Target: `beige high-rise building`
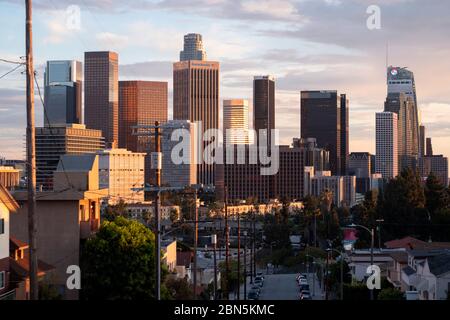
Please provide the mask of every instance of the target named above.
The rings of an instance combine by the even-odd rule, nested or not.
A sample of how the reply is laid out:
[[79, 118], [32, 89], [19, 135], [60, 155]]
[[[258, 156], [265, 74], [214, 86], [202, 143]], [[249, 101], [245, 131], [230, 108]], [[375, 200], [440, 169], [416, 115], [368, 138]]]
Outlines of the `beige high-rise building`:
[[382, 174], [383, 179], [390, 179], [395, 178], [398, 174], [399, 169], [398, 154], [398, 115], [393, 112], [381, 112], [376, 114], [376, 172]]
[[109, 149], [96, 152], [99, 156], [99, 180], [100, 188], [109, 189], [109, 195], [108, 204], [115, 204], [122, 200], [126, 203], [136, 203], [144, 201], [144, 191], [135, 189], [143, 188], [145, 175], [144, 165], [145, 153], [136, 153], [123, 149]]
[[[220, 67], [219, 62], [211, 61], [188, 60], [174, 63], [173, 68], [173, 116], [174, 120], [187, 120], [197, 123], [198, 134], [202, 135], [209, 129], [219, 129], [219, 75]], [[197, 178], [197, 182], [203, 184], [210, 185], [215, 183], [215, 174], [214, 165], [202, 163], [198, 165]], [[202, 155], [205, 147], [210, 143], [205, 142], [198, 146]]]
[[251, 136], [249, 133], [248, 110], [248, 100], [242, 99], [233, 99], [229, 100], [223, 100], [223, 124], [224, 144], [248, 144], [253, 143], [253, 133]]

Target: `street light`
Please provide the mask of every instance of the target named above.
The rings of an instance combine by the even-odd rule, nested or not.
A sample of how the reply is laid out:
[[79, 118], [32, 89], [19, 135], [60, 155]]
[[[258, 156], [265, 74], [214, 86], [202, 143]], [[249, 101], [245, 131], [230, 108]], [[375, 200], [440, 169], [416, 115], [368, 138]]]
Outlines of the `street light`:
[[343, 286], [344, 281], [343, 274], [343, 263], [344, 259], [343, 256], [343, 252], [340, 251], [332, 248], [329, 248], [325, 250], [328, 252], [335, 252], [339, 254], [341, 259], [340, 266], [340, 299], [343, 300], [344, 293]]
[[[374, 233], [375, 235], [374, 228], [372, 228], [370, 229], [364, 226], [360, 225], [357, 225], [353, 223], [347, 227], [354, 228], [358, 227], [368, 231], [371, 235], [371, 266], [373, 266], [374, 262]], [[374, 289], [370, 289], [370, 299], [373, 300], [374, 300]]]

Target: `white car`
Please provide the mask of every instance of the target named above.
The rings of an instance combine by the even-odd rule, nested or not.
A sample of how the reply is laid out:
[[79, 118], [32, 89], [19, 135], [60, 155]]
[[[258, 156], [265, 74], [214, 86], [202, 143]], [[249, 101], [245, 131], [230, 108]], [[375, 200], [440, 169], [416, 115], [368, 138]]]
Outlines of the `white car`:
[[308, 282], [306, 278], [301, 278], [298, 280], [298, 284], [301, 285], [308, 285]]

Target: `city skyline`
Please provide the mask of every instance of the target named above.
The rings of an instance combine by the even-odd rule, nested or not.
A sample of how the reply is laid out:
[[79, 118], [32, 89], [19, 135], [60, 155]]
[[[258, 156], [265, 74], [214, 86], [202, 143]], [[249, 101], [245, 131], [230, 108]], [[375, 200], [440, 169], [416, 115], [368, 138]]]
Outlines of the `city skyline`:
[[[384, 2], [380, 5], [383, 13], [382, 29], [371, 31], [366, 28], [366, 1], [354, 1], [350, 4], [331, 1], [314, 4], [285, 2], [276, 7], [268, 0], [264, 10], [242, 5], [237, 6], [237, 15], [234, 20], [229, 16], [219, 19], [213, 13], [229, 8], [220, 2], [195, 15], [187, 7], [177, 6], [169, 12], [155, 6], [145, 13], [155, 16], [160, 13], [168, 20], [143, 18], [141, 14], [128, 7], [117, 7], [114, 1], [110, 9], [101, 14], [95, 2], [86, 1], [81, 7], [81, 31], [69, 31], [57, 17], [70, 4], [63, 1], [55, 10], [48, 1], [41, 1], [35, 12], [36, 35], [35, 50], [39, 82], [43, 84], [43, 66], [47, 60], [76, 59], [83, 61], [84, 50], [116, 50], [120, 57], [119, 80], [143, 80], [168, 81], [171, 89], [171, 64], [177, 60], [183, 43], [183, 36], [190, 32], [201, 33], [209, 59], [221, 62], [221, 99], [240, 98], [249, 99], [249, 109], [253, 108], [252, 93], [252, 77], [258, 74], [275, 74], [277, 90], [277, 108], [276, 127], [280, 129], [281, 144], [287, 144], [295, 137], [300, 137], [299, 118], [300, 91], [328, 89], [346, 92], [351, 102], [350, 115], [350, 152], [363, 151], [375, 153], [375, 137], [374, 114], [382, 111], [386, 95], [386, 41], [390, 47], [390, 64], [409, 67], [415, 74], [419, 105], [428, 136], [432, 136], [436, 154], [450, 155], [450, 147], [445, 143], [450, 136], [446, 115], [450, 109], [450, 93], [443, 87], [450, 74], [450, 68], [442, 58], [439, 65], [426, 62], [450, 51], [440, 40], [446, 28], [445, 22], [435, 25], [433, 37], [425, 38], [422, 33], [416, 34], [416, 39], [407, 34], [408, 28], [394, 23], [402, 1]], [[24, 78], [17, 71], [3, 80], [0, 98], [1, 112], [14, 111], [2, 118], [2, 155], [11, 158], [23, 158], [23, 149], [14, 142], [22, 137], [24, 132], [23, 83]], [[335, 33], [307, 34], [298, 28], [304, 24], [307, 30], [321, 21], [325, 26], [339, 21], [355, 26], [354, 33], [339, 36]], [[109, 24], [116, 16], [114, 9], [121, 9], [129, 18], [123, 20], [137, 28], [142, 21], [141, 27], [151, 27], [155, 34], [153, 41], [145, 37], [138, 44], [134, 39], [136, 30], [121, 23]], [[0, 46], [2, 57], [13, 59], [20, 57], [23, 44], [18, 34], [8, 35], [5, 44]], [[3, 21], [18, 27], [8, 30], [21, 30], [22, 6], [4, 2], [10, 13]], [[430, 7], [423, 9], [425, 15], [444, 10], [447, 5], [431, 1]], [[263, 19], [274, 21], [273, 31], [260, 27]], [[418, 43], [428, 46], [428, 50], [407, 51]], [[40, 102], [36, 98], [38, 126], [42, 121]], [[169, 118], [172, 118], [172, 90], [169, 94]], [[336, 13], [336, 22], [326, 22], [324, 18]], [[418, 8], [412, 3], [403, 9], [407, 13]], [[178, 21], [195, 21], [187, 28]], [[297, 17], [310, 17], [312, 22], [306, 23], [303, 18], [295, 21]], [[213, 30], [205, 27], [209, 21], [214, 21]], [[10, 66], [1, 64], [2, 71]], [[189, 13], [185, 18], [181, 18], [181, 13]], [[169, 21], [174, 25], [168, 29]], [[86, 29], [95, 30], [87, 34]]]

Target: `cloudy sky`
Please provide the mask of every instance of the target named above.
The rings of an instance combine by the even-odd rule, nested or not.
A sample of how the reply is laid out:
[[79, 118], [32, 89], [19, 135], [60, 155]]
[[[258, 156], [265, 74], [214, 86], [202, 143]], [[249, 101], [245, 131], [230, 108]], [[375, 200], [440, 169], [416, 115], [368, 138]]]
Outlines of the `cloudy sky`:
[[[433, 138], [435, 152], [450, 155], [450, 18], [450, 1], [444, 0], [172, 0], [34, 0], [34, 49], [38, 80], [42, 85], [43, 67], [46, 60], [59, 59], [76, 59], [82, 61], [84, 51], [113, 50], [119, 53], [119, 79], [168, 80], [171, 95], [172, 62], [177, 61], [182, 47], [183, 35], [190, 32], [202, 33], [209, 60], [221, 61], [221, 98], [248, 98], [251, 103], [253, 75], [270, 74], [275, 75], [277, 88], [276, 123], [283, 143], [289, 144], [293, 136], [299, 136], [300, 90], [337, 90], [348, 95], [350, 102], [350, 151], [375, 151], [375, 112], [382, 111], [386, 92], [385, 68], [386, 62], [386, 47], [389, 46], [389, 64], [409, 67], [415, 74], [422, 121], [427, 126], [427, 134]], [[0, 80], [0, 156], [19, 158], [24, 157], [25, 107], [24, 91], [25, 78], [20, 69]], [[0, 0], [0, 58], [18, 60], [24, 55], [24, 8], [22, 0]], [[366, 23], [369, 16], [366, 9], [371, 5], [377, 5], [381, 10], [381, 29], [369, 30]], [[80, 29], [75, 29], [68, 9], [73, 4], [80, 8]], [[36, 98], [37, 125], [42, 125], [42, 106]], [[15, 66], [0, 62], [0, 76]]]

